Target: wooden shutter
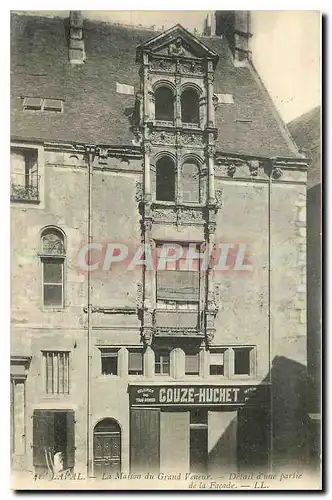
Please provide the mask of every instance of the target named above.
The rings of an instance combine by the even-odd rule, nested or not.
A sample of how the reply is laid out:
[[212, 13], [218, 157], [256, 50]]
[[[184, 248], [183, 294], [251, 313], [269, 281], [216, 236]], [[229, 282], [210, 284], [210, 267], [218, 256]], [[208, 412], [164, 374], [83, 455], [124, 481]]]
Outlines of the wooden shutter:
[[33, 416], [33, 463], [34, 467], [47, 467], [45, 452], [45, 449], [50, 449], [52, 452], [54, 448], [54, 412], [50, 411], [39, 410], [35, 410]]
[[75, 416], [73, 411], [68, 411], [66, 415], [67, 437], [66, 455], [67, 461], [67, 465], [66, 463], [67, 468], [74, 468], [75, 462]]
[[199, 354], [197, 353], [198, 354], [193, 354], [185, 355], [185, 373], [192, 374], [198, 374], [199, 372]]
[[130, 458], [130, 462], [131, 472], [148, 472], [159, 471], [160, 436], [160, 409], [131, 409], [130, 428], [130, 445], [131, 449]]
[[189, 411], [175, 411], [169, 412], [165, 411], [160, 413], [160, 471], [166, 473], [189, 472], [189, 456], [190, 452], [189, 447]]
[[128, 368], [129, 371], [133, 371], [142, 372], [143, 370], [143, 355], [142, 351], [129, 351]]

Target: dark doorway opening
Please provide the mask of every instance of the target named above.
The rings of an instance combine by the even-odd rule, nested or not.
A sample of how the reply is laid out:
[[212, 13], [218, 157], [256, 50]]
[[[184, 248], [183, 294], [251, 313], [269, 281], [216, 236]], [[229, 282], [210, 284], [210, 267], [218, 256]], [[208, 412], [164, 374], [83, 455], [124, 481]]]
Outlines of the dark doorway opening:
[[190, 471], [196, 473], [206, 473], [208, 464], [208, 417], [206, 409], [197, 408], [190, 411]]

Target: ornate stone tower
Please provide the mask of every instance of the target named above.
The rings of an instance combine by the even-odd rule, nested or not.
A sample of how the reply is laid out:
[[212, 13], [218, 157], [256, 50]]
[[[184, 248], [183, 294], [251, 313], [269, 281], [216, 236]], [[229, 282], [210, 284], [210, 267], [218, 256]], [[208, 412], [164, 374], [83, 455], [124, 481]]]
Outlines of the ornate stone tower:
[[[137, 60], [141, 65], [141, 91], [137, 96], [137, 107], [139, 114], [136, 131], [140, 139], [144, 157], [144, 180], [140, 205], [142, 218], [142, 239], [148, 251], [155, 249], [159, 242], [179, 242], [182, 246], [195, 244], [198, 252], [212, 244], [215, 231], [215, 218], [220, 202], [220, 194], [214, 191], [214, 156], [217, 133], [214, 115], [214, 72], [219, 56], [182, 27], [178, 25], [139, 46], [137, 50]], [[192, 291], [198, 306], [196, 312], [181, 317], [169, 311], [163, 316], [156, 303], [161, 295], [160, 287], [164, 278], [147, 269], [143, 278], [142, 309], [142, 336], [145, 343], [150, 344], [154, 337], [180, 337], [201, 339], [203, 345], [211, 341], [214, 334], [214, 319], [216, 311], [212, 271], [207, 264], [206, 269], [201, 268], [194, 278], [182, 274], [182, 278], [194, 281], [196, 289]], [[169, 276], [164, 288], [170, 291], [172, 287]], [[177, 288], [177, 278], [173, 274], [173, 287]]]

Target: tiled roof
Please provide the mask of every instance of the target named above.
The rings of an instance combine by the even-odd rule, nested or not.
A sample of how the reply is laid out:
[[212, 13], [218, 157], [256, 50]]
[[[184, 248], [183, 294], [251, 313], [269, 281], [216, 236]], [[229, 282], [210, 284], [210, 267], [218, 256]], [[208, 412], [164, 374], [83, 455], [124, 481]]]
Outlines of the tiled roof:
[[[136, 92], [139, 88], [139, 68], [135, 61], [137, 46], [155, 36], [157, 32], [88, 20], [84, 20], [86, 63], [72, 66], [68, 60], [68, 21], [58, 17], [50, 18], [12, 14], [11, 69], [12, 106], [11, 131], [14, 138], [101, 144], [119, 146], [131, 145], [134, 138], [130, 128], [130, 118], [134, 104], [134, 95], [116, 94], [116, 82], [134, 86]], [[201, 37], [201, 41], [220, 56], [215, 75], [215, 93], [233, 95], [235, 104], [219, 104], [216, 113], [216, 124], [219, 130], [217, 149], [222, 152], [262, 156], [281, 156], [292, 157], [297, 155], [296, 149], [254, 69], [248, 68], [235, 68], [226, 41], [220, 38]], [[22, 96], [64, 99], [64, 113], [30, 111], [22, 111]]]
[[321, 183], [321, 110], [319, 106], [315, 108], [297, 118], [288, 124], [289, 130], [299, 148], [302, 148], [304, 152], [311, 160], [308, 170], [308, 180], [307, 185], [309, 189], [317, 184]]

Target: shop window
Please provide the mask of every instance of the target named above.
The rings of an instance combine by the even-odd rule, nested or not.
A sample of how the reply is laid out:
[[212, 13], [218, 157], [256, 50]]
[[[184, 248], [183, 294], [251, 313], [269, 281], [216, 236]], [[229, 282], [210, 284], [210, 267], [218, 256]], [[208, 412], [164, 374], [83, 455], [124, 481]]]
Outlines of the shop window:
[[36, 474], [53, 473], [58, 473], [67, 470], [73, 469], [75, 464], [75, 425], [74, 412], [70, 410], [49, 411], [47, 410], [35, 410], [33, 414], [33, 463]]
[[200, 199], [200, 179], [199, 166], [195, 163], [187, 162], [182, 165], [182, 179], [181, 177], [182, 185], [182, 196], [184, 202], [199, 203]]
[[182, 92], [181, 99], [181, 111], [182, 123], [199, 124], [199, 97], [196, 91], [192, 89], [187, 89]]
[[185, 356], [185, 374], [188, 375], [199, 375], [199, 353], [186, 353]]
[[210, 371], [210, 375], [224, 375], [224, 352], [210, 352], [209, 357]]
[[129, 350], [128, 357], [128, 374], [131, 375], [142, 375], [143, 373], [143, 351], [141, 350]]
[[170, 353], [168, 352], [156, 352], [155, 355], [155, 374], [162, 375], [169, 375], [170, 373]]
[[162, 121], [172, 121], [173, 123], [174, 117], [174, 105], [173, 92], [169, 88], [165, 87], [159, 87], [155, 93], [155, 119]]
[[51, 394], [69, 394], [69, 352], [55, 351], [43, 351], [44, 373], [44, 377], [45, 383], [46, 393]]
[[156, 166], [156, 201], [162, 201], [175, 202], [175, 167], [173, 161], [167, 157], [163, 157], [157, 161]]
[[110, 349], [102, 349], [101, 352], [101, 371], [103, 375], [118, 375], [118, 350]]
[[39, 187], [38, 164], [38, 155], [37, 150], [30, 149], [11, 148], [11, 201], [22, 202], [32, 202], [39, 203]]
[[64, 265], [65, 257], [64, 234], [57, 228], [46, 228], [42, 233], [41, 239], [42, 241], [42, 252], [40, 256], [42, 264], [43, 299], [43, 303], [44, 307], [51, 307], [62, 308], [64, 305]]
[[237, 375], [250, 375], [251, 373], [251, 368], [250, 370], [251, 362], [250, 364], [251, 358], [252, 348], [242, 347], [244, 348], [234, 348], [234, 374]]

